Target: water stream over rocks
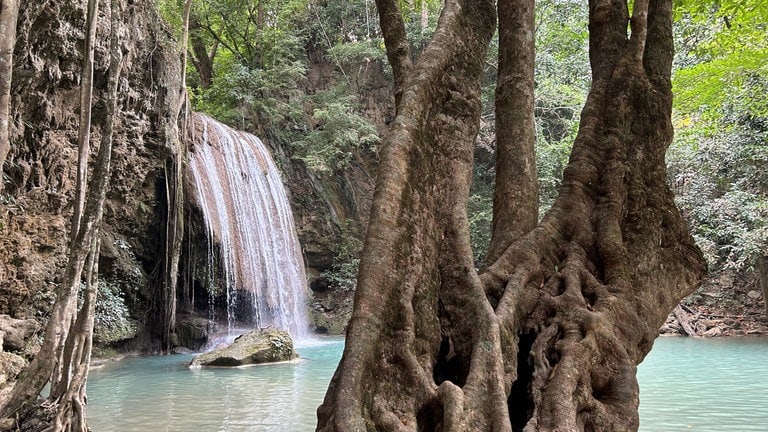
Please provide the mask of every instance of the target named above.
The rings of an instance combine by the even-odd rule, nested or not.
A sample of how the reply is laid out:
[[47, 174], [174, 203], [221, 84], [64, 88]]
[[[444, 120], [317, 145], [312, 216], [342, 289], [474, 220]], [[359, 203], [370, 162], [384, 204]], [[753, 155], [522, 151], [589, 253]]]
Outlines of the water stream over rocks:
[[[267, 149], [257, 137], [231, 128], [201, 114], [194, 114], [195, 145], [189, 155], [189, 166], [194, 181], [195, 199], [202, 209], [209, 240], [213, 238], [217, 247], [208, 246], [210, 267], [220, 266], [223, 270], [222, 288], [226, 294], [228, 332], [233, 333], [237, 315], [247, 314], [244, 320], [255, 327], [275, 327], [288, 331], [295, 340], [307, 337], [308, 331], [305, 270], [291, 210], [279, 173]], [[240, 315], [236, 321], [244, 321]]]

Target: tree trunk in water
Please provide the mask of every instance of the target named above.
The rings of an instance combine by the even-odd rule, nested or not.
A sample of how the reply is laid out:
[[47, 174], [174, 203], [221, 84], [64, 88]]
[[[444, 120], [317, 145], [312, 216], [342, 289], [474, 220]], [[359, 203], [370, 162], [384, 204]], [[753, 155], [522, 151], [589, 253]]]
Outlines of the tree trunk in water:
[[[670, 0], [635, 0], [629, 37], [625, 1], [590, 1], [590, 54], [594, 79], [559, 197], [540, 223], [525, 233], [510, 236], [510, 243], [484, 272], [478, 274], [471, 257], [466, 210], [473, 146], [479, 115], [479, 84], [482, 61], [495, 22], [493, 1], [447, 1], [433, 40], [413, 66], [392, 61], [401, 57], [389, 53], [399, 91], [398, 114], [385, 139], [371, 217], [344, 354], [318, 413], [318, 431], [635, 431], [638, 427], [636, 366], [651, 348], [661, 324], [680, 298], [691, 292], [705, 272], [703, 257], [692, 241], [665, 181], [664, 153], [672, 138], [670, 77], [672, 55], [671, 6]], [[397, 2], [378, 1], [388, 51], [399, 42], [386, 28], [396, 26], [382, 11]], [[516, 230], [519, 216], [511, 216], [493, 230]], [[494, 212], [508, 212], [509, 206], [495, 207]]]
[[[117, 28], [122, 21], [118, 0], [111, 0], [110, 58], [107, 105], [98, 156], [94, 168], [92, 186], [87, 192], [87, 200], [78, 221], [73, 221], [71, 245], [64, 280], [57, 293], [57, 299], [47, 326], [42, 347], [28, 368], [20, 377], [7, 401], [0, 409], [0, 418], [16, 418], [21, 421], [28, 420], [21, 413], [32, 416], [40, 415], [29, 409], [33, 404], [45, 385], [50, 382], [51, 392], [44, 405], [48, 409], [54, 408], [55, 414], [47, 430], [87, 432], [85, 404], [85, 389], [91, 353], [96, 298], [99, 248], [99, 232], [110, 174], [113, 125], [117, 108], [117, 93], [122, 57]], [[85, 269], [86, 293], [82, 307], [77, 309], [77, 295]], [[97, 14], [95, 4], [89, 4], [88, 25], [94, 27]], [[83, 92], [90, 94], [92, 82], [83, 80]], [[83, 177], [77, 188], [86, 188], [87, 178]], [[90, 96], [87, 96], [89, 106], [83, 106], [82, 110], [90, 112]], [[77, 189], [75, 197], [86, 196]], [[86, 58], [85, 68], [90, 64]]]
[[10, 118], [11, 109], [10, 104], [10, 94], [12, 81], [13, 59], [13, 54], [16, 37], [16, 26], [19, 8], [19, 0], [0, 0], [0, 192], [4, 187], [4, 182], [1, 177], [5, 160], [7, 155], [10, 150], [10, 139], [9, 128], [11, 123]]

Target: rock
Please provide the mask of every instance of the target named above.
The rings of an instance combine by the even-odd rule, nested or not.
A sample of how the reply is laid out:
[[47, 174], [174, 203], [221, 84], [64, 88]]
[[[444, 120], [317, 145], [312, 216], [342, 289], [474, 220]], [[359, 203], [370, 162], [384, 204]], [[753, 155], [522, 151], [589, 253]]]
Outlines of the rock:
[[25, 320], [21, 320], [13, 318], [8, 315], [0, 315], [0, 333], [4, 333], [1, 339], [4, 350], [23, 351], [27, 344], [27, 341], [41, 328], [37, 321], [31, 319]]
[[682, 329], [680, 328], [679, 323], [675, 320], [669, 320], [664, 324], [663, 324], [659, 330], [660, 335], [678, 335], [682, 333]]
[[191, 316], [180, 319], [176, 325], [176, 335], [177, 339], [173, 346], [187, 347], [191, 350], [200, 350], [209, 340], [211, 334], [215, 333], [216, 329], [216, 325], [214, 321], [204, 318]]
[[202, 354], [194, 358], [190, 364], [191, 369], [207, 366], [232, 367], [295, 360], [298, 356], [294, 349], [293, 342], [287, 332], [274, 329], [260, 329], [241, 335], [229, 346]]
[[4, 352], [0, 353], [0, 387], [4, 386], [9, 381], [13, 381], [22, 370], [26, 367], [27, 363], [25, 359], [15, 354]]
[[709, 337], [718, 337], [723, 335], [723, 330], [720, 326], [711, 328], [702, 334], [704, 335], [702, 336]]
[[763, 296], [762, 295], [759, 291], [755, 290], [751, 290], [747, 293], [747, 297], [748, 297], [753, 300], [757, 300], [761, 298]]

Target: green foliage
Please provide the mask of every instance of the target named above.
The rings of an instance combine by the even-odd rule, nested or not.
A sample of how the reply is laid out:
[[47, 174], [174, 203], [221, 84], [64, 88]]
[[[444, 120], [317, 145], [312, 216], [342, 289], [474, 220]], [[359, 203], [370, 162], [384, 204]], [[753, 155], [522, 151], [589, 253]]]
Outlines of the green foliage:
[[104, 281], [99, 281], [98, 293], [96, 304], [94, 328], [94, 336], [97, 341], [103, 343], [107, 343], [121, 340], [133, 336], [136, 330], [134, 325], [130, 318], [129, 311], [124, 299], [121, 295], [120, 285]]
[[741, 270], [751, 267], [759, 257], [768, 254], [768, 176], [764, 169], [768, 161], [768, 102], [765, 97], [768, 92], [768, 41], [765, 36], [768, 29], [768, 4], [758, 0], [739, 1], [683, 0], [675, 2], [677, 52], [675, 61], [678, 67], [674, 75], [676, 138], [667, 156], [671, 184], [676, 188], [677, 202], [686, 215], [693, 234], [713, 268], [732, 268]]
[[677, 60], [679, 67], [674, 80], [676, 96], [675, 108], [680, 114], [701, 115], [707, 122], [716, 122], [724, 112], [724, 106], [735, 97], [751, 99], [751, 112], [764, 116], [768, 114], [768, 104], [763, 97], [748, 92], [751, 79], [765, 80], [768, 76], [768, 3], [761, 0], [736, 1], [694, 0], [680, 0], [675, 2], [675, 11], [678, 24], [677, 29], [679, 43]]
[[329, 55], [332, 57], [341, 65], [347, 66], [360, 64], [362, 62], [368, 62], [375, 59], [383, 60], [385, 56], [385, 52], [379, 40], [365, 40], [367, 41], [340, 43], [332, 46], [328, 51]]
[[677, 139], [668, 154], [670, 181], [676, 188], [678, 204], [688, 216], [692, 231], [711, 266], [743, 269], [752, 266], [759, 257], [768, 254], [768, 173], [764, 168], [768, 163], [768, 117], [755, 117], [746, 106], [730, 103], [731, 112], [718, 120], [720, 127], [716, 129], [705, 128], [689, 125], [679, 130]]
[[298, 89], [299, 84], [303, 82], [307, 67], [303, 61], [286, 56], [274, 61], [270, 69], [251, 68], [237, 61], [230, 55], [222, 54], [217, 62], [217, 74], [210, 89], [197, 88], [190, 94], [195, 109], [206, 112], [220, 120], [246, 130], [263, 131], [275, 138], [282, 138], [285, 131], [295, 130], [303, 123], [302, 94]]
[[[342, 169], [360, 150], [374, 150], [379, 139], [375, 127], [365, 118], [357, 101], [357, 94], [366, 84], [366, 71], [369, 64], [385, 59], [383, 44], [379, 38], [377, 17], [374, 1], [346, 2], [314, 0], [293, 0], [280, 2], [276, 0], [195, 0], [191, 17], [188, 80], [193, 107], [235, 127], [252, 132], [288, 151], [287, 157], [302, 161], [313, 171], [326, 172]], [[181, 27], [182, 0], [162, 0], [159, 7], [171, 26]], [[204, 56], [209, 56], [212, 72], [210, 83], [205, 85], [200, 66]], [[324, 62], [334, 65], [333, 76], [327, 76], [327, 70], [319, 69], [323, 81], [318, 84], [318, 74], [311, 69]], [[331, 89], [317, 91], [317, 87]]]
[[322, 276], [326, 278], [330, 286], [336, 289], [345, 290], [352, 290], [356, 287], [357, 276], [363, 244], [360, 239], [360, 235], [354, 227], [352, 221], [347, 221], [341, 228], [338, 248], [335, 252], [332, 267], [328, 270], [323, 272]]
[[312, 130], [301, 139], [295, 142], [297, 157], [304, 161], [311, 170], [318, 172], [329, 172], [344, 168], [351, 160], [356, 151], [361, 150], [375, 151], [375, 146], [380, 140], [375, 127], [372, 123], [357, 113], [357, 101], [355, 96], [344, 94], [343, 87], [320, 93], [314, 98], [316, 108], [312, 115], [313, 125]]
[[488, 251], [488, 247], [490, 243], [492, 220], [493, 194], [492, 191], [481, 192], [475, 189], [469, 198], [468, 205], [468, 212], [470, 236], [470, 243], [473, 253], [474, 260], [476, 267], [481, 267], [485, 265], [484, 259]]

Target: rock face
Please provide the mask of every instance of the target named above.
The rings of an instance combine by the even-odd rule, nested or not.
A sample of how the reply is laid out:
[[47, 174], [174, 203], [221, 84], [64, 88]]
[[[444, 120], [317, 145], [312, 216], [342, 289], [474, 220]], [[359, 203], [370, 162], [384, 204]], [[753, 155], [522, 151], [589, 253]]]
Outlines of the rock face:
[[[26, 359], [20, 356], [12, 353], [4, 352], [0, 352], [0, 400], [4, 400], [8, 395], [11, 388], [10, 383], [15, 380], [17, 376], [27, 365]], [[1, 425], [0, 430], [5, 430]]]
[[[676, 310], [677, 314], [672, 312], [660, 330], [660, 334], [684, 334], [708, 337], [733, 336], [744, 336], [748, 335], [761, 336], [768, 335], [768, 318], [765, 314], [764, 300], [761, 292], [752, 288], [759, 285], [757, 272], [748, 269], [741, 272], [727, 269], [712, 273], [696, 292], [684, 300]], [[681, 320], [687, 322], [688, 330], [684, 329]]]
[[202, 354], [194, 358], [190, 364], [191, 369], [208, 366], [217, 367], [232, 367], [286, 361], [297, 359], [299, 355], [295, 352], [293, 342], [287, 332], [280, 330], [269, 329], [265, 330], [255, 330], [240, 336], [229, 346]]
[[0, 343], [1, 351], [23, 351], [30, 337], [41, 328], [39, 323], [33, 319], [23, 320], [15, 319], [7, 315], [0, 314]]
[[174, 346], [183, 347], [195, 351], [200, 350], [209, 339], [210, 335], [216, 331], [216, 323], [212, 320], [200, 317], [192, 316], [182, 316], [177, 320], [176, 331], [176, 336], [177, 340]]
[[[3, 171], [4, 188], [0, 194], [0, 312], [19, 318], [43, 317], [54, 301], [53, 292], [62, 279], [73, 196], [76, 170], [77, 137], [81, 73], [84, 8], [83, 2], [50, 0], [21, 2], [14, 60], [12, 95], [11, 149]], [[164, 212], [166, 163], [173, 155], [165, 124], [170, 107], [177, 106], [179, 75], [178, 55], [170, 35], [159, 19], [153, 1], [123, 1], [124, 23], [120, 31], [125, 54], [123, 74], [120, 86], [119, 119], [113, 145], [111, 186], [105, 204], [101, 239], [100, 282], [116, 285], [135, 319], [143, 323], [154, 322], [147, 314], [158, 272], [152, 273], [160, 259]], [[100, 137], [108, 63], [107, 49], [109, 22], [102, 19], [97, 31], [94, 78], [94, 113], [91, 146], [96, 148]]]

